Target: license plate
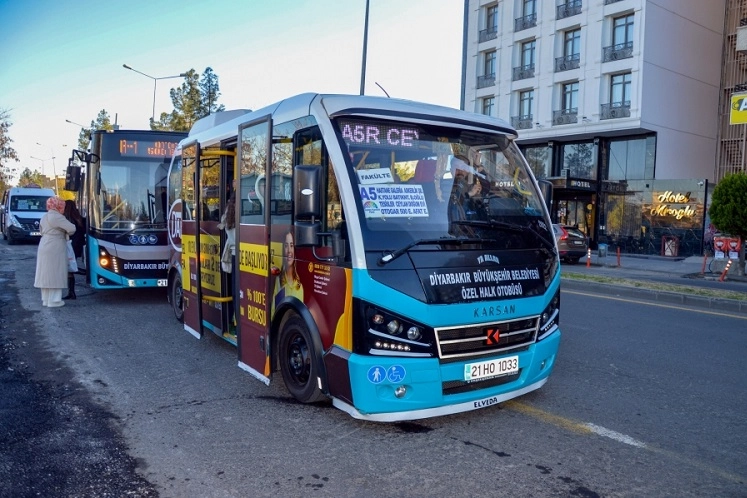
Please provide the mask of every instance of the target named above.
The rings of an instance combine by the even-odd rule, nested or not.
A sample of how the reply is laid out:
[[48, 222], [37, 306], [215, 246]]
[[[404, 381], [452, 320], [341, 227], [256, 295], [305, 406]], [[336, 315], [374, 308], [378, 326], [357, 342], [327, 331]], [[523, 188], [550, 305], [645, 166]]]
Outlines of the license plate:
[[158, 279], [157, 282], [157, 286], [160, 287], [166, 287], [167, 285], [167, 279]]
[[583, 242], [581, 241], [572, 241], [572, 244], [575, 245], [583, 245]]
[[464, 381], [473, 381], [502, 376], [518, 372], [519, 368], [518, 366], [519, 358], [518, 356], [504, 358], [474, 363], [465, 364], [464, 377]]
[[41, 236], [41, 233], [39, 232], [31, 232], [30, 235], [33, 236]]

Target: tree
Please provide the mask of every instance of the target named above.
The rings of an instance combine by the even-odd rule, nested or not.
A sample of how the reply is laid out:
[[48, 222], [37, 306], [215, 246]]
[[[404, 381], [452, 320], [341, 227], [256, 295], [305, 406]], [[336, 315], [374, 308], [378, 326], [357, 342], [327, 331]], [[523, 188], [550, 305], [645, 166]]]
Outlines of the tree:
[[109, 114], [104, 108], [98, 114], [95, 120], [92, 120], [90, 127], [81, 129], [78, 140], [78, 149], [85, 151], [90, 147], [90, 137], [92, 132], [98, 130], [113, 130], [114, 126], [111, 122]]
[[219, 112], [225, 110], [225, 106], [217, 102], [220, 95], [218, 77], [211, 68], [207, 66], [201, 79], [199, 74], [193, 69], [187, 72], [181, 87], [170, 89], [170, 96], [175, 109], [170, 113], [161, 113], [158, 122], [151, 122], [151, 130], [180, 131], [188, 131], [196, 121], [214, 112]]
[[747, 243], [747, 173], [735, 173], [725, 177], [719, 182], [714, 190], [709, 211], [710, 218], [715, 227], [719, 230], [733, 236], [740, 236], [742, 243], [742, 248], [739, 254], [738, 269], [738, 275], [744, 276], [745, 266], [745, 247]]
[[10, 118], [10, 112], [5, 109], [0, 109], [0, 191], [6, 190], [13, 175], [15, 169], [11, 167], [12, 162], [18, 162], [17, 153], [11, 145], [13, 141], [9, 135], [9, 130], [12, 125]]
[[27, 166], [21, 173], [19, 177], [18, 186], [23, 187], [33, 184], [37, 185], [43, 188], [54, 188], [54, 182], [52, 179], [45, 176], [40, 172], [30, 170]]

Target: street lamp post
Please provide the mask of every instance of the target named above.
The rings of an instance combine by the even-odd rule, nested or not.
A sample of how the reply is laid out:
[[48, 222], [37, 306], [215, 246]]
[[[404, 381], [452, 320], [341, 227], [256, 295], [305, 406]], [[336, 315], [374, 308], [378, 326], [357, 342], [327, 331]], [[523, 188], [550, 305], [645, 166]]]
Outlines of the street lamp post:
[[68, 123], [79, 126], [80, 127], [84, 129], [87, 127], [79, 123], [72, 121], [68, 119], [64, 120]]
[[363, 43], [362, 56], [361, 74], [360, 91], [360, 95], [364, 95], [365, 91], [366, 62], [367, 56], [368, 29], [369, 19], [369, 0], [366, 0]]
[[[45, 163], [48, 159], [44, 159], [33, 156], [30, 156], [31, 159], [38, 160], [42, 163], [42, 175], [44, 175]], [[55, 190], [55, 194], [57, 194], [57, 190], [56, 179], [55, 177], [54, 182]]]
[[[35, 144], [41, 147], [48, 147], [52, 155], [51, 160], [52, 160], [54, 185], [55, 195], [59, 195], [58, 189], [56, 172], [55, 157], [54, 149], [38, 142]], [[42, 160], [42, 170], [44, 167], [44, 160]], [[62, 147], [67, 147], [67, 145], [62, 145]], [[38, 158], [32, 157], [33, 158], [39, 160]]]
[[124, 68], [135, 72], [149, 78], [153, 80], [154, 84], [153, 96], [152, 117], [153, 123], [155, 120], [155, 111], [156, 89], [158, 80], [176, 78], [182, 77], [186, 77], [189, 75], [186, 73], [180, 73], [179, 75], [160, 77], [154, 77], [133, 68], [126, 64], [122, 64]]

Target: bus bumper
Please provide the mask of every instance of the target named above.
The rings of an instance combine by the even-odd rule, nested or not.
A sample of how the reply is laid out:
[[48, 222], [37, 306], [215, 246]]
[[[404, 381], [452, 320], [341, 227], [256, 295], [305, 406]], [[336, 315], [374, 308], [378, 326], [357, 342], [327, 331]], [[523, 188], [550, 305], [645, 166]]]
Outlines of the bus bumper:
[[370, 356], [351, 354], [348, 361], [352, 399], [352, 405], [338, 398], [333, 399], [333, 405], [359, 419], [383, 422], [391, 422], [420, 419], [468, 411], [492, 406], [540, 388], [545, 383], [553, 368], [557, 353], [561, 334], [558, 328], [553, 334], [534, 344], [526, 351], [479, 359], [484, 360], [513, 356], [519, 356], [519, 375], [508, 382], [483, 388], [450, 394], [443, 393], [452, 384], [463, 384], [465, 364], [477, 361], [473, 358], [462, 362], [440, 364], [438, 359]]

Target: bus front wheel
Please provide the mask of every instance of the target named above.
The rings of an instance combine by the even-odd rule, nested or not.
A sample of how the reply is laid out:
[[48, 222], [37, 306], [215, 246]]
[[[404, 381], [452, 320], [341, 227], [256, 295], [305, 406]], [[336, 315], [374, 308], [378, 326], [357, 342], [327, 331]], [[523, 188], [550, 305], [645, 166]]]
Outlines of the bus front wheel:
[[183, 300], [183, 293], [181, 276], [177, 274], [172, 281], [170, 291], [170, 301], [175, 314], [176, 319], [182, 324], [184, 319]]
[[282, 376], [288, 391], [299, 401], [303, 403], [312, 403], [321, 401], [327, 398], [319, 388], [317, 382], [320, 367], [317, 363], [312, 337], [306, 325], [299, 315], [291, 313], [284, 318], [280, 328], [279, 345], [279, 359]]

